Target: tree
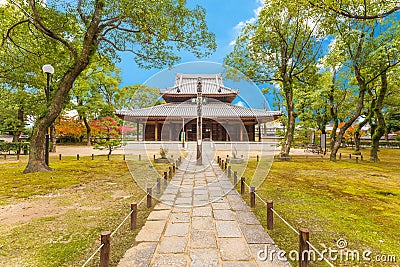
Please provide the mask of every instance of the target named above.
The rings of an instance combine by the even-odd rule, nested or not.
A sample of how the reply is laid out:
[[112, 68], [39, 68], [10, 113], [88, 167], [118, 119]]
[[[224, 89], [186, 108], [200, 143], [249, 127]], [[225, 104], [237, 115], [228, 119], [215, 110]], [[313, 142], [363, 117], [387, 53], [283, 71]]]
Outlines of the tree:
[[21, 44], [13, 43], [12, 36], [17, 29], [25, 27], [34, 32], [39, 39], [54, 42], [56, 47], [61, 47], [67, 51], [68, 60], [63, 61], [66, 66], [58, 82], [46, 111], [36, 120], [31, 139], [30, 154], [28, 164], [24, 171], [25, 173], [52, 170], [44, 162], [44, 138], [46, 130], [61, 112], [64, 103], [76, 79], [90, 63], [96, 52], [116, 57], [116, 51], [128, 51], [132, 53], [137, 64], [141, 67], [161, 67], [167, 65], [171, 65], [179, 60], [176, 51], [187, 50], [198, 56], [207, 55], [216, 48], [215, 36], [208, 31], [205, 21], [205, 10], [197, 5], [194, 9], [187, 8], [184, 1], [161, 1], [151, 0], [147, 1], [131, 0], [108, 1], [104, 0], [52, 1], [41, 2], [33, 0], [10, 1], [14, 7], [20, 10], [24, 17], [12, 19], [11, 23], [4, 25], [8, 30], [6, 36], [7, 45], [16, 47]]
[[337, 151], [339, 150], [342, 140], [344, 134], [355, 122], [362, 114], [366, 97], [376, 81], [380, 77], [391, 68], [395, 66], [398, 62], [393, 56], [392, 51], [396, 50], [397, 42], [393, 41], [394, 37], [391, 32], [394, 30], [390, 27], [384, 26], [378, 21], [362, 21], [339, 18], [330, 18], [330, 23], [334, 26], [331, 32], [336, 38], [335, 46], [330, 53], [340, 55], [342, 67], [342, 71], [351, 71], [352, 75], [348, 82], [357, 86], [355, 107], [353, 112], [345, 118], [343, 127], [341, 127], [338, 134], [331, 139], [331, 152], [330, 159], [335, 162]]
[[127, 109], [138, 109], [153, 106], [161, 103], [160, 98], [160, 92], [158, 88], [151, 88], [145, 85], [139, 84], [130, 86], [126, 86], [120, 89], [117, 94], [116, 99], [115, 108], [120, 109], [124, 108]]
[[91, 126], [94, 130], [94, 137], [95, 135], [94, 144], [94, 148], [102, 150], [107, 148], [108, 152], [108, 155], [111, 155], [112, 151], [122, 146], [122, 128], [118, 126], [118, 122], [114, 119], [110, 117], [105, 117], [98, 120], [94, 120], [91, 122]]
[[386, 17], [400, 10], [400, 6], [396, 1], [384, 0], [368, 0], [352, 1], [348, 0], [343, 1], [327, 0], [308, 0], [311, 6], [320, 8], [320, 9], [334, 13], [347, 18], [362, 20], [373, 20]]
[[310, 83], [317, 70], [315, 66], [321, 51], [322, 33], [319, 26], [322, 16], [314, 12], [304, 5], [300, 5], [292, 1], [286, 0], [284, 1], [271, 1], [264, 6], [255, 24], [246, 26], [236, 41], [233, 52], [225, 58], [225, 64], [237, 69], [256, 82], [261, 83], [275, 83], [279, 85], [287, 115], [286, 124], [286, 130], [280, 154], [281, 158], [288, 158], [293, 138], [297, 115], [295, 105], [296, 100], [294, 94], [294, 90]]

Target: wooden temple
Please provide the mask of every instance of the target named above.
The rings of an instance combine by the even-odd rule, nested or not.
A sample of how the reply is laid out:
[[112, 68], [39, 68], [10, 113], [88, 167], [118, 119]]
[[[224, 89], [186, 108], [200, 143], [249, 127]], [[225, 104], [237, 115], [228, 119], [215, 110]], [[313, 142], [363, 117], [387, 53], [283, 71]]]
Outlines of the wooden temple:
[[[174, 86], [160, 91], [162, 97], [167, 103], [146, 108], [131, 110], [117, 110], [116, 115], [123, 119], [137, 124], [137, 130], [142, 126], [142, 131], [138, 131], [137, 139], [147, 141], [196, 141], [197, 115], [197, 88], [198, 78], [201, 78], [202, 92], [202, 136], [204, 140], [221, 141], [261, 141], [260, 125], [267, 122], [275, 120], [282, 115], [282, 111], [273, 111], [254, 109], [244, 107], [232, 104], [233, 100], [238, 96], [239, 90], [235, 90], [224, 86], [221, 74], [183, 74], [177, 73], [176, 76]], [[142, 132], [142, 138], [139, 137], [139, 132]]]

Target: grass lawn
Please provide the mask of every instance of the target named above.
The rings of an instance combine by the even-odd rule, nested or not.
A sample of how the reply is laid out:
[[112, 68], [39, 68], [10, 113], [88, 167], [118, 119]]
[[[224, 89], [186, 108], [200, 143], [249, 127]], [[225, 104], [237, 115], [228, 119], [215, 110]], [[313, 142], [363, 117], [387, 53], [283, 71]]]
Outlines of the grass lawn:
[[[143, 190], [139, 188], [129, 172], [126, 164], [122, 159], [122, 155], [112, 155], [109, 162], [106, 156], [98, 157], [94, 161], [89, 157], [83, 157], [78, 161], [73, 157], [63, 157], [63, 161], [58, 161], [58, 157], [50, 159], [50, 164], [56, 171], [45, 173], [21, 174], [27, 161], [17, 162], [4, 161], [0, 162], [0, 216], [0, 266], [81, 266], [100, 244], [100, 232], [107, 230], [113, 231], [130, 211], [130, 203], [139, 201], [145, 194]], [[137, 230], [131, 232], [128, 220], [111, 239], [111, 263], [114, 267], [126, 250], [132, 246]], [[150, 211], [143, 204], [139, 207], [138, 230], [143, 225]], [[149, 168], [149, 161], [138, 161], [134, 164], [136, 173], [145, 173]], [[99, 254], [97, 254], [88, 266], [98, 266]]]
[[[373, 163], [365, 160], [357, 164], [354, 158], [350, 160], [348, 155], [352, 150], [342, 150], [343, 160], [336, 162], [331, 162], [327, 159], [316, 158], [312, 159], [296, 158], [289, 162], [274, 161], [271, 169], [263, 184], [258, 188], [257, 192], [264, 200], [274, 200], [274, 209], [293, 226], [297, 229], [304, 227], [310, 229], [310, 242], [319, 250], [326, 248], [337, 249], [336, 243], [338, 239], [344, 238], [347, 242], [349, 250], [360, 250], [361, 260], [363, 250], [370, 250], [372, 262], [347, 262], [338, 260], [331, 262], [336, 266], [399, 266], [400, 254], [400, 149], [381, 149], [380, 154], [381, 162]], [[275, 215], [274, 222], [275, 229], [269, 232], [276, 243], [285, 251], [298, 250], [298, 236]], [[257, 199], [257, 206], [254, 211], [262, 223], [266, 228], [266, 212], [262, 203]], [[388, 256], [395, 255], [398, 262], [378, 262], [374, 257], [381, 254]], [[257, 162], [253, 160], [249, 164], [244, 174], [245, 177], [251, 177], [257, 167]], [[369, 158], [369, 150], [362, 150], [364, 158]], [[316, 262], [312, 266], [328, 266], [323, 262]], [[295, 267], [299, 263], [291, 262]], [[248, 194], [245, 197], [248, 202]]]

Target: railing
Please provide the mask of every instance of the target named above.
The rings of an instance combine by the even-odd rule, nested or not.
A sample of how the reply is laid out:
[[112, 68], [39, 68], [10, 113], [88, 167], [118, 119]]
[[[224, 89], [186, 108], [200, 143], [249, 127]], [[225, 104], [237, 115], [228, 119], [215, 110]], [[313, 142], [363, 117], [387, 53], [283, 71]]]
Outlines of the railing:
[[[272, 200], [267, 201], [262, 198], [256, 191], [255, 187], [250, 185], [246, 183], [245, 177], [241, 177], [238, 181], [238, 176], [236, 171], [233, 172], [233, 183], [235, 187], [240, 182], [240, 194], [242, 195], [246, 193], [246, 186], [248, 190], [250, 195], [250, 206], [253, 210], [256, 206], [256, 198], [258, 198], [263, 204], [266, 209], [267, 219], [267, 230], [274, 230], [274, 215], [276, 216], [294, 232], [299, 238], [299, 267], [305, 267], [309, 266], [309, 251], [310, 247], [321, 257], [319, 258], [323, 260], [331, 267], [335, 266], [314, 246], [309, 242], [309, 230], [306, 228], [301, 228], [298, 230], [294, 227], [286, 220], [274, 209]], [[217, 161], [221, 169], [226, 172], [227, 177], [230, 178], [232, 177], [232, 173], [231, 166], [227, 166], [226, 160], [224, 160], [218, 156]], [[261, 160], [257, 154], [257, 161]], [[307, 254], [307, 257], [304, 256]]]
[[[131, 209], [130, 211], [113, 232], [105, 231], [101, 233], [101, 243], [98, 247], [85, 262], [82, 267], [88, 266], [86, 265], [91, 262], [96, 255], [100, 252], [100, 262], [99, 266], [104, 267], [109, 266], [110, 259], [111, 239], [130, 217], [130, 229], [132, 230], [136, 229], [137, 225], [138, 207], [146, 201], [146, 206], [149, 210], [153, 205], [153, 189], [156, 189], [157, 194], [161, 194], [161, 179], [159, 176], [156, 183], [151, 187], [147, 188], [147, 193], [138, 203], [134, 202], [130, 205]], [[171, 179], [177, 168], [181, 165], [182, 161], [181, 157], [180, 157], [169, 167], [169, 171], [164, 172], [163, 179], [164, 177], [164, 187], [166, 187], [168, 182], [168, 178]], [[139, 158], [141, 157], [139, 154]]]

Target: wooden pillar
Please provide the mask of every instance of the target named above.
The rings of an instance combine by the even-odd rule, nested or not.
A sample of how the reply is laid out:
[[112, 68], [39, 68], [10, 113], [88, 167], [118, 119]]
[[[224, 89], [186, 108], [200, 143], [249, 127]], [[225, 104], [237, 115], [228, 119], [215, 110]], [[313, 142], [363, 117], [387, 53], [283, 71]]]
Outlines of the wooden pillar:
[[137, 134], [137, 141], [139, 141], [139, 129], [140, 125], [138, 121], [136, 124]]
[[155, 141], [158, 141], [158, 134], [159, 136], [158, 129], [158, 122], [156, 119], [155, 124]]
[[243, 141], [243, 125], [240, 125], [240, 141]]
[[262, 124], [258, 123], [258, 134], [259, 142], [261, 142], [261, 125]]

